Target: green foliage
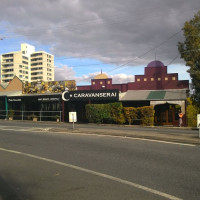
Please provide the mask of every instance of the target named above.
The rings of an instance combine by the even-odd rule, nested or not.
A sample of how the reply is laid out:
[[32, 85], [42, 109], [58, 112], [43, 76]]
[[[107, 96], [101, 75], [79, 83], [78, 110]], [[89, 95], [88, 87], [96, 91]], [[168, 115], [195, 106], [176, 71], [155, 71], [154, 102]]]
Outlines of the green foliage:
[[200, 108], [195, 105], [193, 105], [191, 98], [187, 98], [187, 104], [188, 102], [187, 111], [187, 118], [188, 126], [191, 127], [196, 127], [197, 125], [197, 114], [199, 114], [200, 112]]
[[86, 117], [89, 122], [94, 123], [112, 122], [121, 124], [125, 123], [125, 120], [123, 112], [123, 108], [122, 103], [120, 103], [116, 102], [118, 103], [104, 104], [87, 104], [86, 107]]
[[144, 107], [140, 107], [136, 108], [132, 107], [125, 107], [124, 110], [126, 120], [131, 124], [135, 121], [133, 120], [138, 120], [140, 121], [142, 125], [149, 126], [153, 126], [154, 124], [154, 114], [155, 112], [152, 106], [146, 106]]
[[149, 126], [153, 126], [154, 124], [154, 114], [155, 112], [153, 107], [151, 106], [145, 106], [140, 108], [141, 113], [142, 125]]
[[101, 123], [107, 120], [109, 120], [110, 117], [109, 106], [108, 104], [87, 104], [86, 107], [86, 117], [90, 123]]
[[8, 112], [8, 117], [13, 117], [14, 115], [14, 110], [10, 109]]
[[198, 13], [194, 15], [194, 18], [189, 21], [186, 21], [182, 30], [183, 30], [184, 35], [185, 39], [184, 42], [179, 42], [178, 45], [178, 49], [181, 56], [185, 61], [187, 66], [189, 66], [188, 72], [189, 72], [195, 92], [194, 93], [192, 97], [194, 102], [195, 103], [200, 106], [200, 49], [199, 51], [200, 43], [200, 10]]
[[154, 123], [154, 110], [152, 106], [148, 106], [136, 108], [132, 107], [124, 107], [123, 109], [123, 106], [121, 102], [115, 102], [117, 103], [103, 104], [87, 104], [86, 107], [86, 116], [87, 120], [91, 123], [111, 123], [124, 124], [127, 120], [129, 124], [131, 124], [135, 121], [140, 121], [142, 125], [148, 126], [152, 126]]
[[138, 113], [137, 108], [131, 107], [124, 107], [124, 113], [125, 117], [129, 124], [129, 125], [133, 123], [134, 120], [138, 119]]
[[123, 111], [123, 106], [121, 102], [115, 102], [117, 103], [112, 103], [108, 104], [110, 105], [110, 112], [112, 121], [119, 124], [123, 124], [125, 123], [125, 119]]

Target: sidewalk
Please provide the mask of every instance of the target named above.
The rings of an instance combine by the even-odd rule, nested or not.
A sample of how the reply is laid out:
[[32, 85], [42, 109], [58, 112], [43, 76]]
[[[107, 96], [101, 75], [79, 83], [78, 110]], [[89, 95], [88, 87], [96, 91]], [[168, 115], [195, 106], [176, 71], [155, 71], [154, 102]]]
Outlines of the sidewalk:
[[[121, 127], [118, 125], [91, 125], [95, 127], [93, 127], [87, 128], [87, 124], [85, 127], [76, 124], [74, 130], [72, 125], [68, 125], [65, 129], [62, 125], [60, 128], [54, 127], [49, 129], [49, 131], [58, 132], [78, 133], [91, 134], [101, 135], [118, 136], [125, 137], [140, 138], [145, 139], [158, 140], [170, 142], [181, 143], [189, 144], [200, 145], [200, 139], [198, 135], [198, 130], [192, 130], [192, 128], [182, 127], [146, 127], [149, 130], [145, 131], [145, 127], [134, 127], [128, 126], [120, 126], [125, 128], [123, 128], [123, 131], [116, 127]], [[187, 133], [173, 132], [173, 130], [178, 130], [176, 129], [187, 130], [191, 130], [191, 133]], [[170, 129], [170, 132], [164, 131], [166, 132], [160, 131], [159, 132], [159, 128], [161, 130], [165, 129], [166, 130]], [[107, 126], [109, 128], [104, 128]]]

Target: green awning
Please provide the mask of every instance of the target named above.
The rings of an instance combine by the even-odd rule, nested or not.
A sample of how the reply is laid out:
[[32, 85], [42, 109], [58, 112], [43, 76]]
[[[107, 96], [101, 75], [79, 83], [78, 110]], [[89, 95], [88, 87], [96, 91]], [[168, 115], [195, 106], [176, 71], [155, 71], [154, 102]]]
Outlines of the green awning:
[[151, 91], [147, 97], [147, 100], [159, 100], [164, 99], [166, 92], [167, 91]]

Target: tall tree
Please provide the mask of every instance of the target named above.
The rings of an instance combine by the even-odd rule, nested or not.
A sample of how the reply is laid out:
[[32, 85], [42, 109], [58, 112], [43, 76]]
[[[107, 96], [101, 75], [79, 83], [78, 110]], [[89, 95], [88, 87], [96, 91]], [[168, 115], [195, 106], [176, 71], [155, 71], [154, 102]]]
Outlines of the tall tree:
[[200, 106], [200, 11], [198, 11], [194, 16], [194, 18], [189, 21], [186, 21], [183, 28], [182, 28], [185, 40], [183, 41], [185, 42], [179, 42], [178, 45], [178, 49], [181, 56], [185, 61], [186, 62], [186, 66], [189, 66], [188, 72], [189, 72], [191, 79], [194, 91], [194, 93], [192, 96], [193, 102]]

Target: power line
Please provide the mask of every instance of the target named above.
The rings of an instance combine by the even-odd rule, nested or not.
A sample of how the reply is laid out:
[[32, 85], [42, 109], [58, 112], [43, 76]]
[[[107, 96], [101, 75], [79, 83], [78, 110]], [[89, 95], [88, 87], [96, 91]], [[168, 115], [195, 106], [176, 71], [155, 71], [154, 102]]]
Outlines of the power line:
[[181, 32], [183, 30], [179, 30], [179, 31], [173, 34], [168, 38], [156, 46], [145, 52], [140, 55], [134, 59], [127, 62], [123, 64], [122, 64], [119, 66], [113, 69], [108, 71], [109, 72], [113, 71], [119, 68], [123, 67], [132, 62], [138, 59], [138, 58], [142, 58], [143, 57], [147, 54], [153, 50], [157, 49], [158, 48], [167, 42]]

